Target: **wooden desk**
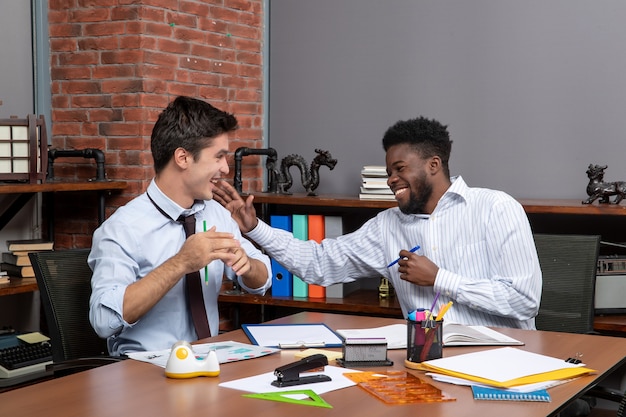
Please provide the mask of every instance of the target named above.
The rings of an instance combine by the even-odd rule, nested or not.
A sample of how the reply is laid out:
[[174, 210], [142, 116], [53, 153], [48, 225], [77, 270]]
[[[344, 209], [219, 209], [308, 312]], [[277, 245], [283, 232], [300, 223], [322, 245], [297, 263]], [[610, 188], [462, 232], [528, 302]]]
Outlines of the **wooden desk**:
[[[51, 181], [41, 184], [13, 183], [0, 183], [0, 194], [14, 194], [18, 196], [16, 200], [11, 203], [6, 210], [0, 213], [0, 231], [17, 214], [32, 197], [35, 193], [47, 193], [81, 191], [97, 191], [100, 195], [100, 203], [98, 209], [99, 224], [104, 221], [104, 191], [124, 190], [128, 184], [124, 181], [113, 181], [105, 180], [103, 181], [84, 181], [80, 182], [56, 181]], [[52, 217], [49, 217], [49, 237], [54, 234]], [[49, 211], [53, 210], [50, 206]]]
[[[626, 339], [598, 336], [504, 329], [503, 333], [527, 342], [523, 349], [555, 357], [566, 358], [577, 352], [582, 352], [589, 367], [598, 370], [597, 374], [583, 377], [576, 380], [550, 389], [552, 401], [548, 403], [483, 401], [472, 400], [470, 388], [434, 382], [420, 372], [404, 369], [405, 350], [389, 350], [389, 358], [395, 362], [392, 368], [364, 368], [364, 370], [405, 370], [425, 379], [456, 398], [454, 402], [407, 405], [387, 405], [355, 386], [321, 395], [333, 408], [329, 409], [245, 398], [242, 391], [218, 387], [219, 382], [270, 372], [277, 367], [294, 361], [293, 350], [284, 350], [276, 354], [252, 360], [223, 364], [219, 377], [183, 380], [167, 379], [162, 368], [146, 363], [130, 360], [124, 361], [0, 394], [0, 415], [15, 417], [30, 416], [63, 417], [67, 416], [116, 417], [123, 415], [135, 415], [194, 417], [215, 412], [225, 416], [252, 416], [265, 417], [288, 416], [348, 416], [361, 415], [371, 417], [393, 415], [397, 417], [423, 415], [432, 417], [478, 415], [485, 417], [495, 416], [526, 417], [554, 415], [572, 399], [582, 394], [588, 387], [602, 379], [623, 362], [626, 349]], [[273, 321], [285, 324], [323, 322], [333, 329], [374, 327], [404, 322], [396, 319], [305, 312]], [[249, 342], [241, 329], [205, 341], [234, 341]], [[480, 348], [444, 348], [444, 356], [450, 356], [482, 349]]]

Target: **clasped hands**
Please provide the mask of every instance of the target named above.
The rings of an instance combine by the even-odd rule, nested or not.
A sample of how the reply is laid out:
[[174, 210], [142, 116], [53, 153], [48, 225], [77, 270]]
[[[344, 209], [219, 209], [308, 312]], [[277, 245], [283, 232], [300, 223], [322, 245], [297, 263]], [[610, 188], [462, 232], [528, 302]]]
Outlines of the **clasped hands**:
[[215, 225], [205, 232], [198, 232], [188, 237], [178, 254], [176, 255], [188, 269], [187, 273], [200, 270], [213, 261], [219, 259], [232, 268], [235, 273], [240, 276], [245, 274], [250, 271], [250, 260], [244, 250], [242, 249], [239, 241], [235, 239], [233, 233], [217, 232]]

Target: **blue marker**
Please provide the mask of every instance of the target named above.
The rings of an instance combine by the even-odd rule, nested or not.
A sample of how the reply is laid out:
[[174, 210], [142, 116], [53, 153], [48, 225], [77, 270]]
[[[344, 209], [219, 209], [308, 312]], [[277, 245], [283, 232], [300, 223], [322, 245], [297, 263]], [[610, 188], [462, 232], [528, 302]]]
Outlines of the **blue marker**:
[[[392, 267], [393, 266], [398, 263], [401, 258], [399, 258], [389, 264], [387, 267], [388, 268]], [[412, 253], [418, 250], [421, 247], [418, 245], [408, 251], [411, 252], [413, 252]]]

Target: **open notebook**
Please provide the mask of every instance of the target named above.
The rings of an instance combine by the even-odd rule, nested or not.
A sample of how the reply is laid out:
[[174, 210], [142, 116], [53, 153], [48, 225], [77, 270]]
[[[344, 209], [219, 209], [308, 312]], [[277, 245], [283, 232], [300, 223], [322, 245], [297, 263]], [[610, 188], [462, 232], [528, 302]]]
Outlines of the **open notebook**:
[[[524, 343], [499, 332], [484, 326], [469, 326], [444, 322], [443, 333], [443, 340], [444, 346], [469, 346], [492, 345], [496, 346], [515, 345], [523, 345]], [[407, 328], [406, 324], [395, 324], [393, 325], [363, 329], [339, 329], [335, 332], [345, 338], [372, 338], [383, 337], [387, 339], [389, 349], [402, 349], [406, 348], [407, 336]]]
[[458, 346], [497, 345], [525, 345], [520, 341], [490, 328], [483, 326], [469, 326], [451, 323], [448, 324], [444, 323], [443, 332], [443, 340], [444, 346]]

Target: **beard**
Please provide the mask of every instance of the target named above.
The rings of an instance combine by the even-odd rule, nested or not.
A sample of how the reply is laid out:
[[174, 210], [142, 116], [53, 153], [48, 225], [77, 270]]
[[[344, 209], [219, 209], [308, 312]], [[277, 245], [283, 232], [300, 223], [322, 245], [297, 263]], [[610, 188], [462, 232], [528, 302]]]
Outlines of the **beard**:
[[[422, 174], [413, 185], [412, 183], [408, 201], [406, 204], [399, 204], [399, 208], [403, 214], [421, 214], [425, 213], [425, 207], [429, 200], [433, 192], [433, 186], [426, 181], [426, 174]], [[420, 190], [414, 193], [414, 189]]]

